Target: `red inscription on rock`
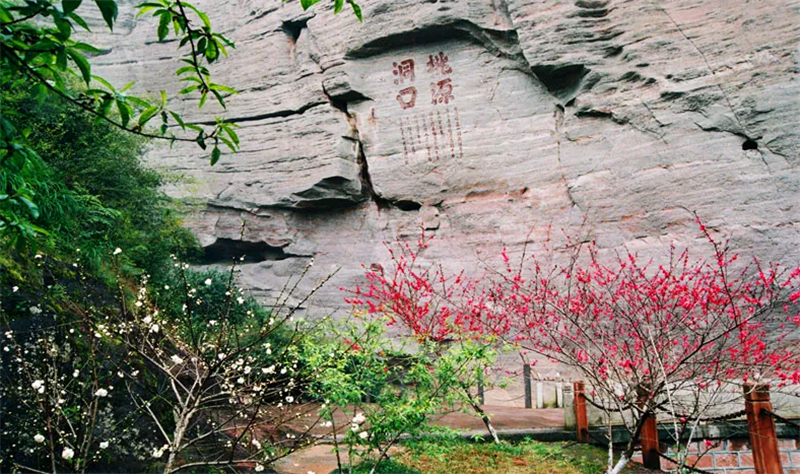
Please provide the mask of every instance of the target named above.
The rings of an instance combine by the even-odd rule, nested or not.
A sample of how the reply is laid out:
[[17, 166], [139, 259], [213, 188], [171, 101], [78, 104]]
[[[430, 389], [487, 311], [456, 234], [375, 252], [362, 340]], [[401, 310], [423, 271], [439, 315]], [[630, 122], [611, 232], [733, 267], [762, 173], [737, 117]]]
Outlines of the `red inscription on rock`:
[[393, 63], [394, 70], [393, 71], [393, 75], [396, 77], [394, 81], [396, 85], [404, 83], [407, 79], [410, 82], [414, 82], [415, 78], [415, 64], [413, 59], [407, 59], [402, 61]]
[[433, 105], [442, 104], [449, 104], [450, 101], [455, 99], [453, 92], [453, 87], [450, 79], [449, 78], [431, 84], [432, 102]]
[[426, 63], [427, 67], [427, 72], [432, 74], [445, 75], [449, 74], [453, 72], [452, 68], [449, 65], [449, 58], [441, 51], [437, 56], [429, 55], [429, 61]]
[[400, 91], [396, 97], [396, 99], [400, 105], [401, 109], [405, 110], [414, 107], [416, 103], [417, 91], [415, 87], [409, 87]]

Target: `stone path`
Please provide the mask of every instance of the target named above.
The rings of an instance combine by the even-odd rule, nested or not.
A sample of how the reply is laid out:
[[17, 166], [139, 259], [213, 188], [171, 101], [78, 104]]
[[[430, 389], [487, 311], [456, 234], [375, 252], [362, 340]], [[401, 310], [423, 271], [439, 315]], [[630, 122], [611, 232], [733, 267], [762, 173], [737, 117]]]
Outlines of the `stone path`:
[[[494, 426], [499, 432], [516, 433], [557, 430], [564, 427], [564, 409], [523, 409], [515, 407], [486, 405], [482, 408], [491, 416]], [[297, 452], [271, 466], [280, 474], [307, 474], [311, 472], [318, 474], [328, 474], [337, 468], [336, 460], [332, 444], [320, 444]], [[489, 437], [485, 427], [481, 420], [469, 414], [456, 412], [442, 415], [433, 420], [436, 425], [445, 426], [462, 431], [469, 435], [477, 434]]]

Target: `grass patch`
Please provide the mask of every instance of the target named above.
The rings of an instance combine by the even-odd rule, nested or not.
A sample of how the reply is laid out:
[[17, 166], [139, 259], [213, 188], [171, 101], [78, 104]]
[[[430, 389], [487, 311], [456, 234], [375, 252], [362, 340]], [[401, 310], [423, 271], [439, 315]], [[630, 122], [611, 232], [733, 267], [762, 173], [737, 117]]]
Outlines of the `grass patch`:
[[[391, 460], [382, 462], [378, 470], [378, 474], [577, 474], [599, 474], [606, 471], [607, 452], [596, 447], [571, 443], [546, 443], [528, 440], [498, 445], [482, 441], [476, 442], [460, 438], [424, 438], [404, 442], [402, 451], [393, 455]], [[368, 474], [372, 464], [365, 463], [358, 466], [353, 470], [354, 474]]]

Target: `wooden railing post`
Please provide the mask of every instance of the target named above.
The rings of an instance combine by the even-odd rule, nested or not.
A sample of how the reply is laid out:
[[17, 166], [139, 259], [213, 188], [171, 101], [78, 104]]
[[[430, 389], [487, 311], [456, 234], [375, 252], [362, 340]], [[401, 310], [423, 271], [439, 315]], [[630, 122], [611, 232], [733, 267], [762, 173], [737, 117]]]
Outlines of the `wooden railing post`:
[[655, 414], [649, 412], [645, 417], [640, 435], [640, 441], [642, 453], [642, 463], [645, 468], [653, 470], [661, 470], [661, 465], [659, 451], [659, 445], [657, 421]]
[[526, 363], [523, 367], [524, 398], [525, 402], [525, 409], [532, 409], [532, 399], [531, 376], [531, 367]]
[[[661, 468], [657, 420], [655, 413], [645, 410], [642, 422], [642, 427], [639, 438], [642, 454], [642, 463], [645, 468], [653, 470], [660, 470]], [[640, 408], [646, 409], [649, 399], [652, 395], [651, 391], [647, 385], [638, 387], [638, 400]]]
[[745, 383], [743, 386], [750, 441], [751, 443], [756, 474], [771, 474], [783, 472], [780, 459], [774, 420], [770, 414], [772, 408], [770, 400], [769, 385], [764, 383]]
[[574, 405], [576, 425], [576, 431], [577, 441], [580, 443], [588, 443], [589, 441], [588, 419], [585, 395], [585, 383], [582, 381], [576, 381], [574, 384]]

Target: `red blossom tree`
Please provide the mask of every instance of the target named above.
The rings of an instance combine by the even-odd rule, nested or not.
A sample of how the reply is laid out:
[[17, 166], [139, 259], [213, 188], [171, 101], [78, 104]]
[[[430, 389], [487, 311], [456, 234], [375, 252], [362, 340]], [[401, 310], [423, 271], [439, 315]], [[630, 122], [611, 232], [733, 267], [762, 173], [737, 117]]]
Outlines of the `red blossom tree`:
[[421, 265], [418, 255], [429, 245], [424, 235], [415, 248], [403, 242], [390, 249], [391, 269], [367, 272], [368, 290], [355, 289], [352, 301], [372, 313], [390, 314], [395, 322], [418, 337], [439, 340], [474, 338], [493, 343], [500, 341], [569, 366], [591, 383], [593, 395], [611, 410], [625, 413], [620, 419], [632, 436], [616, 466], [609, 465], [609, 472], [618, 472], [631, 457], [646, 418], [665, 411], [674, 420], [676, 442], [691, 436], [702, 414], [717, 413], [731, 399], [724, 389], [728, 384], [751, 380], [769, 380], [778, 386], [800, 384], [800, 353], [797, 349], [800, 320], [800, 268], [751, 259], [745, 263], [723, 243], [716, 241], [698, 220], [709, 249], [710, 258], [697, 258], [691, 250], [672, 247], [663, 262], [642, 259], [632, 252], [617, 252], [612, 259], [603, 259], [594, 244], [572, 245], [567, 241], [568, 256], [563, 264], [545, 264], [537, 254], [526, 258], [516, 267], [503, 251], [504, 267], [480, 279], [466, 278], [463, 272], [448, 278], [439, 266]]

